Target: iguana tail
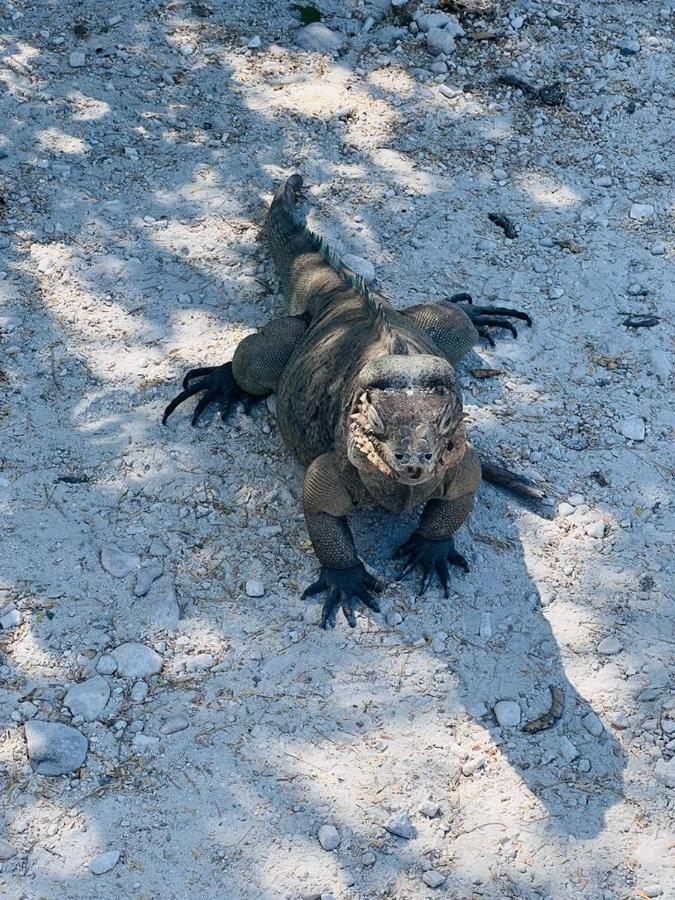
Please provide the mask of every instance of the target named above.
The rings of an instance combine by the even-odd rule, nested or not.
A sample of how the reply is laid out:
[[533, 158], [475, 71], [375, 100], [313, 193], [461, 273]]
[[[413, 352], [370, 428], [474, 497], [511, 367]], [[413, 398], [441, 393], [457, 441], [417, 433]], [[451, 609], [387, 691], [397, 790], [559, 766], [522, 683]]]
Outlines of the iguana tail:
[[511, 492], [533, 500], [542, 500], [546, 495], [546, 491], [528, 478], [496, 464], [481, 459], [482, 476], [484, 480], [503, 488]]

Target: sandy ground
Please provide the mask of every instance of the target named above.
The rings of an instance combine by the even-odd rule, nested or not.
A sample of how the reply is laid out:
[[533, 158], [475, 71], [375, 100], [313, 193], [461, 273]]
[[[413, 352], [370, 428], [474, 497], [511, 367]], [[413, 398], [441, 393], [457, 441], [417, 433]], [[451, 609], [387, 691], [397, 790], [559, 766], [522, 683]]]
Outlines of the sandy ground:
[[[382, 2], [318, 1], [329, 34], [300, 36], [298, 14], [285, 3], [44, 1], [5, 3], [0, 11], [0, 351], [0, 860], [0, 893], [11, 898], [288, 898], [635, 898], [675, 896], [675, 751], [672, 400], [672, 8], [670, 1], [500, 3], [494, 19], [468, 20], [447, 61], [429, 54], [425, 36]], [[302, 473], [280, 443], [272, 403], [191, 429], [185, 408], [163, 429], [159, 418], [186, 368], [226, 361], [240, 339], [282, 307], [256, 231], [273, 186], [296, 169], [306, 177], [312, 221], [339, 249], [371, 260], [383, 289], [399, 307], [468, 289], [477, 300], [505, 300], [532, 313], [536, 325], [479, 350], [461, 372], [475, 445], [556, 487], [555, 518], [542, 519], [485, 486], [459, 542], [473, 569], [454, 578], [450, 602], [436, 589], [417, 601], [414, 583], [391, 584], [380, 614], [324, 634], [316, 625], [320, 608], [299, 598], [316, 571], [298, 500]], [[85, 761], [58, 778], [43, 775], [26, 737], [48, 721], [64, 723], [87, 739]], [[414, 528], [414, 521], [368, 512], [354, 523], [364, 559], [393, 580], [389, 551]], [[549, 707], [552, 687], [565, 695], [564, 717], [552, 728], [534, 736], [495, 721], [495, 702], [514, 700], [525, 723]], [[550, 106], [494, 81], [514, 71], [538, 86], [560, 79], [567, 91], [564, 106]], [[128, 641], [150, 648], [133, 672], [116, 649]], [[487, 214], [507, 213], [519, 230], [510, 240]], [[91, 678], [86, 709], [66, 691]], [[655, 316], [654, 328], [629, 328], [627, 314]], [[332, 52], [305, 49], [318, 39], [342, 44]], [[476, 368], [497, 369], [490, 379], [471, 375]]]

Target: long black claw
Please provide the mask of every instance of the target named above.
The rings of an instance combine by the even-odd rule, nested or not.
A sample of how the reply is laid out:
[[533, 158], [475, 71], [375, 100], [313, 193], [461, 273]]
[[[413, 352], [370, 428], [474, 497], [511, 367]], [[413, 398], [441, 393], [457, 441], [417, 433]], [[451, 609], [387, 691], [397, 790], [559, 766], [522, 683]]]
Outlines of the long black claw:
[[488, 344], [492, 348], [496, 348], [496, 342], [492, 336], [485, 327], [478, 327], [477, 330], [479, 334]]
[[472, 319], [475, 326], [479, 326], [495, 328], [501, 328], [510, 331], [515, 339], [516, 337], [517, 339], [518, 333], [514, 325], [506, 319], [495, 317], [491, 315], [479, 315]]
[[217, 398], [217, 393], [212, 391], [207, 391], [199, 401], [193, 413], [191, 421], [192, 427], [196, 427], [199, 419], [201, 415], [211, 402]]
[[532, 318], [525, 312], [511, 308], [506, 307], [487, 305], [489, 306], [474, 306], [475, 312], [480, 315], [499, 316], [508, 316], [525, 321], [528, 326], [532, 326]]
[[202, 389], [202, 385], [197, 384], [185, 389], [174, 398], [168, 405], [163, 413], [162, 424], [165, 425], [170, 415], [174, 412], [176, 408], [186, 400], [193, 396]]
[[468, 562], [465, 557], [456, 551], [452, 548], [448, 554], [448, 561], [452, 564], [461, 568], [468, 573], [470, 569]]

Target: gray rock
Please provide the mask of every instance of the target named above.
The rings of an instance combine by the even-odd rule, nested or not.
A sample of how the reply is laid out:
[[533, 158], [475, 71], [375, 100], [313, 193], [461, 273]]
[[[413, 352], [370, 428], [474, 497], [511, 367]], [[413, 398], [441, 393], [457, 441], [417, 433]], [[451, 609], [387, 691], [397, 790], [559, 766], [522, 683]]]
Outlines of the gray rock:
[[413, 826], [408, 812], [404, 810], [400, 810], [392, 815], [384, 824], [384, 828], [390, 833], [396, 836], [409, 840], [415, 837], [415, 830]]
[[431, 800], [427, 800], [422, 802], [418, 808], [420, 813], [428, 818], [434, 818], [439, 814], [440, 808], [439, 804]]
[[618, 654], [623, 648], [623, 644], [616, 636], [610, 635], [603, 639], [597, 646], [597, 650], [600, 654], [609, 656]]
[[339, 50], [343, 42], [342, 36], [334, 32], [326, 26], [319, 22], [315, 22], [300, 28], [296, 34], [296, 43], [305, 50], [317, 52], [333, 52]]
[[143, 702], [146, 698], [148, 696], [149, 690], [148, 684], [144, 681], [137, 681], [133, 686], [130, 695], [131, 702]]
[[446, 30], [454, 37], [462, 37], [466, 33], [457, 18], [442, 12], [424, 14], [416, 19], [419, 28], [422, 32], [427, 33], [434, 29], [441, 29]]
[[661, 759], [656, 762], [654, 773], [657, 779], [667, 787], [670, 788], [675, 788], [675, 756], [667, 761]]
[[166, 720], [160, 728], [160, 733], [163, 735], [170, 735], [188, 728], [189, 726], [189, 720], [184, 716], [180, 715], [178, 716], [172, 717]]
[[603, 727], [602, 723], [596, 714], [590, 711], [583, 719], [582, 721], [585, 728], [592, 736], [599, 737], [603, 732]]
[[484, 767], [486, 763], [486, 759], [484, 755], [478, 755], [467, 760], [461, 767], [462, 772], [465, 776], [469, 776], [473, 774]]
[[118, 647], [111, 652], [118, 665], [118, 674], [123, 677], [137, 679], [160, 673], [162, 665], [162, 657], [152, 649], [139, 643], [129, 642]]
[[567, 762], [571, 762], [579, 756], [579, 752], [576, 746], [564, 735], [559, 737], [558, 751], [561, 757]]
[[210, 654], [206, 653], [201, 653], [189, 658], [186, 664], [186, 671], [193, 673], [204, 671], [213, 667], [216, 662], [215, 658]]
[[154, 538], [150, 546], [149, 551], [150, 556], [157, 556], [164, 557], [169, 555], [170, 549], [158, 538]]
[[83, 682], [70, 687], [65, 697], [64, 702], [74, 716], [80, 716], [86, 721], [94, 721], [100, 717], [110, 697], [110, 689], [104, 678], [99, 674]]
[[628, 439], [640, 442], [645, 440], [645, 424], [642, 418], [635, 416], [629, 416], [612, 425], [614, 430]]
[[6, 630], [20, 625], [23, 619], [21, 612], [15, 608], [10, 608], [0, 616], [0, 630]]
[[180, 619], [180, 609], [176, 596], [175, 585], [168, 579], [163, 579], [154, 584], [146, 601], [146, 620], [149, 625], [158, 629], [168, 629], [174, 627]]
[[12, 858], [17, 855], [18, 851], [11, 843], [3, 839], [0, 839], [0, 862], [6, 861]]
[[245, 590], [248, 597], [257, 598], [264, 596], [265, 590], [263, 583], [255, 579], [249, 579], [245, 585]]
[[655, 213], [654, 206], [650, 204], [638, 203], [633, 203], [630, 210], [630, 218], [639, 221], [648, 221], [653, 219]]
[[86, 57], [84, 52], [78, 51], [72, 51], [69, 56], [69, 65], [74, 68], [83, 67], [86, 62]]
[[427, 48], [431, 53], [436, 54], [443, 53], [449, 55], [455, 52], [456, 46], [455, 41], [450, 31], [444, 28], [432, 28], [426, 35], [426, 44]]
[[651, 351], [649, 359], [650, 361], [650, 368], [661, 381], [665, 382], [669, 379], [671, 371], [670, 357], [667, 351], [660, 349], [656, 349]]
[[106, 873], [113, 869], [117, 864], [120, 858], [120, 851], [111, 850], [99, 854], [92, 859], [89, 864], [90, 871], [96, 875], [101, 875]]
[[344, 266], [356, 275], [362, 277], [367, 284], [371, 283], [375, 280], [376, 274], [374, 266], [369, 260], [353, 254], [347, 254], [340, 259]]
[[100, 556], [102, 567], [114, 577], [123, 578], [127, 576], [140, 567], [140, 559], [137, 554], [124, 552], [114, 545], [106, 545], [101, 550]]
[[134, 590], [135, 597], [141, 597], [146, 595], [155, 581], [163, 575], [163, 565], [155, 563], [141, 569], [138, 573]]
[[431, 888], [439, 888], [446, 880], [446, 876], [434, 869], [430, 869], [423, 873], [422, 878], [425, 884]]
[[68, 773], [78, 769], [84, 762], [88, 749], [88, 739], [76, 729], [64, 724], [39, 720], [32, 720], [25, 723], [25, 732], [29, 759], [32, 767], [39, 775], [54, 776]]
[[494, 707], [494, 713], [499, 725], [504, 728], [514, 728], [519, 725], [521, 718], [521, 710], [517, 702], [509, 700], [501, 700], [496, 703]]
[[111, 656], [105, 653], [99, 660], [96, 666], [96, 670], [102, 675], [113, 675], [117, 670], [118, 666], [116, 660]]
[[341, 838], [336, 826], [325, 824], [318, 829], [318, 840], [324, 850], [329, 851], [337, 849], [341, 842]]

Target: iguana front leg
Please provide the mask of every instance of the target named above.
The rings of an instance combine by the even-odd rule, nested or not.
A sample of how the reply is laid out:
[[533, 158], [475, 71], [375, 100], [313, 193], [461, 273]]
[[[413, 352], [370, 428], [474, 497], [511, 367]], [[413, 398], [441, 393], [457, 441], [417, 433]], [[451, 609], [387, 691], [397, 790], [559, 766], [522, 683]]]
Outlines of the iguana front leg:
[[165, 409], [162, 420], [163, 425], [177, 407], [192, 396], [202, 393], [192, 417], [192, 426], [196, 425], [203, 411], [212, 403], [217, 403], [221, 409], [221, 415], [224, 419], [233, 401], [244, 398], [249, 404], [268, 395], [275, 390], [282, 373], [293, 351], [307, 328], [306, 316], [286, 316], [270, 321], [257, 332], [244, 338], [237, 347], [232, 361], [218, 366], [191, 369], [186, 375], [182, 385], [183, 389]]
[[385, 585], [368, 573], [357, 554], [346, 516], [355, 508], [354, 500], [341, 480], [335, 454], [327, 453], [314, 460], [306, 470], [303, 491], [305, 518], [312, 545], [321, 565], [320, 578], [303, 592], [302, 599], [325, 591], [329, 594], [322, 607], [321, 628], [335, 627], [337, 611], [341, 608], [350, 626], [356, 627], [355, 608], [360, 603], [379, 613], [379, 605], [372, 593], [380, 593]]
[[418, 566], [423, 570], [419, 594], [425, 593], [435, 574], [438, 576], [447, 598], [449, 579], [448, 563], [461, 567], [467, 572], [469, 568], [466, 559], [455, 550], [454, 535], [469, 515], [481, 480], [481, 471], [479, 459], [472, 447], [468, 446], [464, 456], [457, 467], [448, 473], [442, 489], [442, 496], [429, 500], [424, 507], [417, 530], [411, 536], [395, 553], [394, 557], [407, 556], [407, 560], [398, 581]]

